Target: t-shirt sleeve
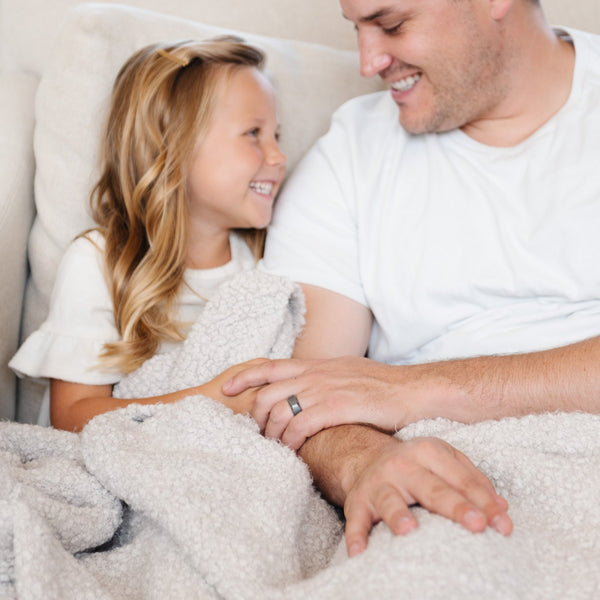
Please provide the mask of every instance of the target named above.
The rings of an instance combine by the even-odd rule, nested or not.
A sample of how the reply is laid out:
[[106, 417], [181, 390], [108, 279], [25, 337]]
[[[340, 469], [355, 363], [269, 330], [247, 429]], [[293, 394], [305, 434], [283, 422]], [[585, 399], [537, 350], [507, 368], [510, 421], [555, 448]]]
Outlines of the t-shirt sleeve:
[[93, 242], [86, 238], [78, 238], [67, 249], [59, 267], [51, 298], [48, 317], [38, 330], [29, 336], [8, 365], [19, 375], [40, 379], [52, 378], [91, 385], [116, 384], [122, 377], [121, 373], [98, 368], [98, 359], [105, 343], [119, 339], [115, 324], [109, 292], [102, 272], [102, 253], [95, 241], [101, 241], [101, 237], [95, 234]]
[[356, 222], [355, 195], [354, 143], [346, 120], [338, 115], [333, 120], [329, 132], [318, 141], [298, 165], [287, 181], [276, 203], [273, 222], [269, 227], [264, 257], [259, 267], [271, 273], [285, 276], [297, 282], [309, 284], [332, 290], [363, 304], [367, 304], [360, 276], [358, 254], [358, 236]]

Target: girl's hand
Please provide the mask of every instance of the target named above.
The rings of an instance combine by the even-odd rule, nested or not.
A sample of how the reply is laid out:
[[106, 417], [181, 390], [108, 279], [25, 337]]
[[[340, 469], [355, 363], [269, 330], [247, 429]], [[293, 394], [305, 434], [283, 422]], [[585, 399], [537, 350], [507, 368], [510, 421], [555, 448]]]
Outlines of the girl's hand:
[[225, 405], [231, 409], [235, 413], [245, 413], [252, 414], [255, 404], [257, 393], [263, 386], [252, 387], [248, 387], [236, 395], [223, 395], [222, 388], [224, 384], [238, 374], [249, 368], [261, 365], [269, 359], [257, 358], [246, 362], [235, 365], [224, 371], [210, 381], [195, 388], [197, 392]]

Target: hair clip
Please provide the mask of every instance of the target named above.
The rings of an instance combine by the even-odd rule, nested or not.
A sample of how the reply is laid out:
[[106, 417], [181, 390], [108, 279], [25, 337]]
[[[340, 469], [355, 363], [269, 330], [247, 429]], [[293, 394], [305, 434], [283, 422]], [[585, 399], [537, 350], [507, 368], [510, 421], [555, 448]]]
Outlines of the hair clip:
[[189, 59], [185, 59], [177, 56], [169, 52], [165, 48], [161, 48], [157, 50], [158, 54], [179, 65], [182, 67], [186, 67], [189, 63]]

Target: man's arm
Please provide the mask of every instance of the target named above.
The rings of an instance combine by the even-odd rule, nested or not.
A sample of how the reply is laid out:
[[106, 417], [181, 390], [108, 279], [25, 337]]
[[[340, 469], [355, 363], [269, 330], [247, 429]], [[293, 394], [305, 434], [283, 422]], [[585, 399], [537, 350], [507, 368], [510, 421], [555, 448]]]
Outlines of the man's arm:
[[[420, 419], [442, 417], [466, 423], [536, 413], [577, 410], [600, 413], [600, 336], [546, 351], [500, 356], [488, 356], [404, 366], [386, 365], [361, 357], [365, 346], [365, 330], [371, 319], [360, 312], [367, 309], [345, 298], [346, 303], [357, 305], [356, 314], [348, 313], [346, 320], [335, 323], [344, 335], [336, 347], [336, 328], [327, 326], [327, 317], [322, 314], [315, 330], [308, 314], [307, 332], [298, 343], [295, 356], [321, 358], [317, 360], [270, 361], [255, 369], [241, 372], [226, 389], [226, 393], [235, 394], [247, 387], [268, 384], [258, 395], [253, 415], [267, 436], [278, 438], [291, 447], [298, 449], [305, 440], [322, 429], [342, 424], [363, 423], [391, 432]], [[303, 411], [293, 418], [285, 399], [293, 393], [299, 398]], [[307, 301], [312, 305], [312, 298], [333, 293], [307, 286]], [[349, 339], [356, 323], [358, 339]], [[337, 314], [333, 302], [329, 314]]]
[[[462, 524], [471, 531], [482, 531], [489, 523], [503, 534], [509, 534], [513, 526], [506, 513], [507, 503], [496, 494], [487, 478], [473, 466], [466, 457], [444, 442], [434, 439], [419, 439], [403, 444], [391, 436], [364, 425], [345, 425], [322, 430], [306, 441], [298, 452], [310, 469], [316, 483], [327, 498], [344, 508], [347, 520], [346, 541], [349, 554], [354, 556], [366, 547], [368, 534], [374, 523], [382, 520], [397, 534], [407, 533], [418, 525], [408, 507], [417, 502], [429, 509]], [[301, 358], [308, 356], [322, 359], [347, 354], [363, 355], [366, 350], [372, 323], [370, 311], [352, 300], [320, 288], [304, 286], [307, 308], [307, 326], [296, 344], [295, 355]], [[282, 418], [288, 422], [292, 413], [284, 397], [270, 412], [285, 411]], [[279, 363], [282, 368], [294, 367], [295, 361]]]

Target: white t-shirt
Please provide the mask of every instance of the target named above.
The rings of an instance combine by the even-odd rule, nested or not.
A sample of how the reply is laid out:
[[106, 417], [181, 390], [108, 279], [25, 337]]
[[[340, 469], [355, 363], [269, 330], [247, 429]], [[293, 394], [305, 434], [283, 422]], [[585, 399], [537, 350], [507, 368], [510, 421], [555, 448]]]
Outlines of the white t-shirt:
[[571, 95], [564, 107], [528, 139], [510, 149], [482, 145], [458, 130], [449, 133], [411, 136], [398, 123], [398, 109], [387, 91], [348, 101], [334, 116], [330, 131], [318, 142], [292, 174], [279, 199], [261, 268], [343, 294], [370, 308], [375, 320], [369, 347], [370, 357], [389, 364], [406, 364], [457, 357], [527, 351], [559, 346], [600, 334], [600, 37], [570, 30], [577, 54]]
[[[39, 329], [30, 335], [8, 365], [19, 375], [37, 378], [53, 378], [91, 385], [114, 384], [124, 376], [119, 371], [98, 369], [98, 357], [106, 342], [119, 340], [119, 336], [115, 326], [112, 303], [102, 270], [104, 238], [96, 231], [89, 235], [96, 245], [85, 238], [78, 238], [67, 249], [59, 267], [50, 303], [49, 315]], [[255, 267], [255, 260], [248, 246], [239, 236], [232, 234], [230, 238], [232, 260], [219, 268], [201, 270], [186, 269], [179, 299], [178, 319], [191, 325], [196, 321], [206, 302], [220, 285], [237, 273]], [[167, 351], [175, 343], [165, 342], [159, 346], [158, 352]]]

